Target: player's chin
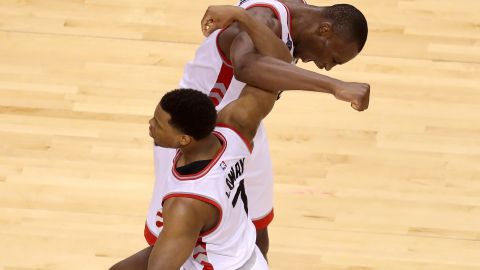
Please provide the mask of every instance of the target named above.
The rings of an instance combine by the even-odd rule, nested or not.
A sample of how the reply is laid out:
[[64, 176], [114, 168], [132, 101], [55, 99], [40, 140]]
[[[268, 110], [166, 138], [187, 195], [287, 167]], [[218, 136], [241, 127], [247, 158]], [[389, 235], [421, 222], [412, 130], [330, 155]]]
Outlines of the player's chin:
[[177, 146], [171, 142], [167, 143], [164, 141], [158, 140], [154, 140], [154, 145], [159, 147], [166, 148], [177, 148]]
[[165, 148], [164, 144], [162, 144], [162, 143], [155, 140], [153, 142], [155, 146], [160, 147], [164, 147]]

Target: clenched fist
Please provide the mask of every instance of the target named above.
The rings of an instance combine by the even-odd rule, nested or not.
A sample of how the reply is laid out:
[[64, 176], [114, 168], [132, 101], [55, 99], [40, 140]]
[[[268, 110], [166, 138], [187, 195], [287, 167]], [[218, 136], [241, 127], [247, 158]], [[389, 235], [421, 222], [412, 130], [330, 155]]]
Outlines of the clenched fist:
[[352, 103], [351, 104], [352, 108], [358, 111], [362, 111], [367, 109], [369, 105], [370, 85], [365, 83], [347, 82], [341, 82], [335, 89], [334, 94], [337, 99]]

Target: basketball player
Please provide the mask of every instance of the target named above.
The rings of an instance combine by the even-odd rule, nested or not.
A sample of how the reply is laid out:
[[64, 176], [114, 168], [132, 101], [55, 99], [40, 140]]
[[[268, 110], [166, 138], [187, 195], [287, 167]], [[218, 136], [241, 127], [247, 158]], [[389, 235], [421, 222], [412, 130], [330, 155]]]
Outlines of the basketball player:
[[[151, 227], [150, 235], [146, 235], [151, 246], [113, 266], [111, 270], [147, 269], [267, 269], [266, 261], [255, 244], [255, 227], [248, 217], [248, 197], [245, 191], [245, 170], [246, 160], [253, 147], [252, 142], [260, 122], [271, 110], [278, 94], [276, 91], [264, 91], [247, 85], [239, 98], [229, 104], [218, 113], [217, 126], [212, 134], [217, 116], [213, 103], [206, 95], [191, 89], [175, 90], [166, 94], [157, 107], [154, 116], [150, 121], [150, 133], [154, 140], [156, 149], [162, 147], [178, 149], [173, 160], [161, 160], [162, 164], [156, 164], [156, 175], [157, 179], [154, 194], [155, 208], [148, 214], [156, 216], [155, 227]], [[242, 9], [229, 7], [218, 7], [219, 16], [211, 16], [210, 27], [221, 27], [233, 20], [239, 21], [252, 38], [257, 50], [263, 55], [268, 55], [289, 62], [292, 58], [286, 46], [267, 27], [256, 21]], [[368, 108], [368, 91], [351, 92], [350, 100], [360, 110]], [[170, 166], [167, 171], [163, 166]]]
[[[298, 89], [332, 94], [339, 100], [350, 102], [349, 96], [350, 92], [363, 91], [370, 86], [360, 83], [340, 81], [320, 74], [299, 68], [294, 65], [259, 53], [247, 31], [235, 23], [225, 29], [209, 32], [206, 28], [204, 32], [208, 36], [199, 47], [193, 60], [186, 65], [179, 87], [197, 89], [209, 95], [216, 106], [218, 111], [237, 98], [245, 84], [272, 91]], [[286, 44], [294, 58], [307, 62], [313, 62], [321, 69], [329, 70], [336, 65], [344, 64], [354, 58], [363, 48], [367, 37], [368, 29], [365, 18], [360, 11], [349, 5], [336, 5], [328, 7], [318, 7], [305, 4], [295, 0], [282, 2], [271, 0], [242, 0], [239, 5], [267, 26]], [[249, 203], [250, 215], [257, 229], [257, 242], [263, 254], [267, 253], [269, 244], [267, 227], [273, 218], [273, 174], [266, 133], [262, 123], [254, 140], [256, 146], [248, 163], [246, 181]], [[154, 159], [171, 159], [175, 153], [171, 150], [156, 151]], [[208, 16], [203, 21], [208, 22]]]

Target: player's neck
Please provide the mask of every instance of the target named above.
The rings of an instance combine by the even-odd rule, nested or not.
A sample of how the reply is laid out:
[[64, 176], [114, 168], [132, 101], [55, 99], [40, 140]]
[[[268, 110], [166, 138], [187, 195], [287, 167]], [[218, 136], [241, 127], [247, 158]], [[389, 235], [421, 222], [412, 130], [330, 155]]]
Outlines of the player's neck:
[[210, 135], [203, 139], [196, 141], [191, 142], [188, 146], [179, 149], [182, 153], [182, 154], [177, 163], [177, 166], [184, 166], [196, 161], [213, 159], [222, 145], [219, 140], [214, 134], [210, 134]]
[[319, 16], [321, 16], [321, 11], [324, 7], [318, 7], [302, 4], [285, 2], [285, 4], [289, 9], [291, 13], [292, 20], [291, 25], [292, 30], [291, 33], [294, 44], [296, 40], [303, 39], [303, 34], [307, 28], [310, 28], [312, 24], [312, 19], [318, 19]]

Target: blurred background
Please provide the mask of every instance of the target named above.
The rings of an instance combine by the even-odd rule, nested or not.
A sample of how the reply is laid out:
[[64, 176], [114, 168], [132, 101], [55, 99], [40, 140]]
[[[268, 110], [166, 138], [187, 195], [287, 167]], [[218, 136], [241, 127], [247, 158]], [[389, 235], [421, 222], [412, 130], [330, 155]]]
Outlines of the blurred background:
[[[359, 113], [328, 95], [298, 92], [285, 93], [266, 121], [275, 173], [275, 219], [270, 228], [270, 264], [273, 269], [370, 270], [480, 270], [480, 62], [480, 0], [408, 0], [310, 1], [313, 5], [353, 4], [365, 14], [369, 23], [369, 36], [363, 52], [352, 61], [323, 74], [344, 80], [371, 83], [371, 107], [365, 112]], [[228, 0], [0, 0], [0, 270], [103, 269], [147, 246], [143, 236], [144, 222], [153, 184], [152, 142], [148, 135], [148, 120], [163, 93], [177, 87], [185, 63], [190, 60], [201, 40], [200, 20], [209, 4], [236, 4]], [[298, 64], [304, 68], [317, 71], [313, 64]]]

